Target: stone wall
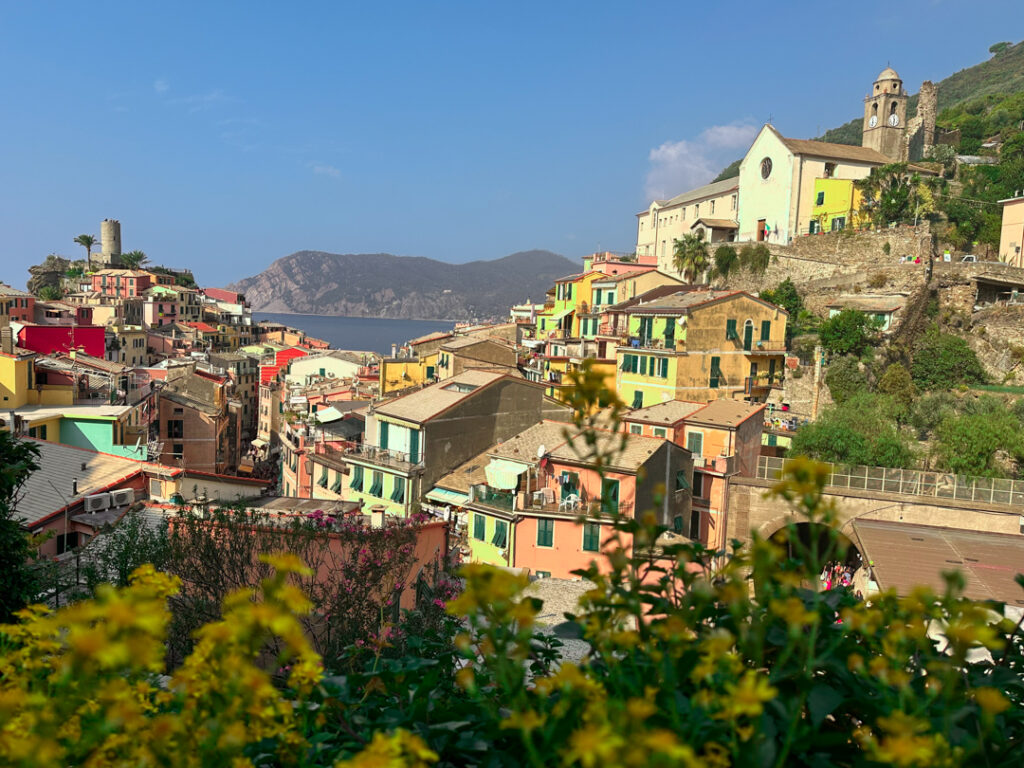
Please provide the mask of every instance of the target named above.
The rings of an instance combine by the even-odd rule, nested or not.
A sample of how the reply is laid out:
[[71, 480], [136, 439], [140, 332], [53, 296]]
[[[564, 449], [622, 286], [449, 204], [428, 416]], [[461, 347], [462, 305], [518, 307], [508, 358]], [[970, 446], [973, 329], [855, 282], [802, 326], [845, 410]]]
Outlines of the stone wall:
[[[828, 487], [824, 499], [837, 502], [839, 530], [850, 536], [853, 519], [868, 519], [978, 531], [1020, 535], [1019, 508], [1010, 505], [992, 504], [932, 497]], [[729, 479], [728, 496], [727, 538], [750, 542], [751, 531], [756, 531], [763, 537], [769, 537], [790, 521], [801, 522], [802, 518], [795, 516], [784, 501], [766, 496], [767, 489], [774, 485], [772, 481], [749, 478], [734, 477]]]

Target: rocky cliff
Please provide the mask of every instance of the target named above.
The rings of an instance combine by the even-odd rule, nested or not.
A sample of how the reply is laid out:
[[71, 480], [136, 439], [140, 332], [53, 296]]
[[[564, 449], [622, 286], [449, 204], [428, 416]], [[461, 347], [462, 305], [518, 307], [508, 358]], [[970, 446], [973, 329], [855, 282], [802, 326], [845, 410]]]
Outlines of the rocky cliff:
[[548, 251], [536, 250], [516, 253], [498, 260], [451, 264], [425, 258], [401, 257], [388, 254], [337, 254], [315, 251], [300, 251], [277, 260], [262, 273], [229, 285], [227, 289], [244, 292], [255, 311], [373, 317], [439, 319], [458, 321], [507, 316], [510, 305], [529, 300], [540, 302], [557, 277], [580, 271], [580, 264]]

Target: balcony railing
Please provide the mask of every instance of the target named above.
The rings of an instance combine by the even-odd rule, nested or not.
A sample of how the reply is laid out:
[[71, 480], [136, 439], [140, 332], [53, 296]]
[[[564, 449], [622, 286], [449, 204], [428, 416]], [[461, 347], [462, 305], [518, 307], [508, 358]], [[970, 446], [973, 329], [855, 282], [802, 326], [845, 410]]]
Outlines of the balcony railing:
[[560, 513], [572, 516], [583, 515], [597, 517], [615, 510], [626, 516], [632, 516], [634, 507], [632, 502], [620, 502], [604, 509], [600, 498], [588, 498], [586, 494], [571, 494], [563, 499], [560, 494], [560, 489], [541, 489], [530, 492], [521, 491], [517, 492], [495, 489], [485, 484], [478, 484], [471, 487], [469, 503], [507, 512], [522, 511]]
[[408, 453], [366, 444], [346, 443], [339, 447], [328, 449], [328, 453], [339, 453], [345, 457], [359, 459], [382, 466], [386, 466], [407, 471], [424, 465], [422, 457], [413, 457]]

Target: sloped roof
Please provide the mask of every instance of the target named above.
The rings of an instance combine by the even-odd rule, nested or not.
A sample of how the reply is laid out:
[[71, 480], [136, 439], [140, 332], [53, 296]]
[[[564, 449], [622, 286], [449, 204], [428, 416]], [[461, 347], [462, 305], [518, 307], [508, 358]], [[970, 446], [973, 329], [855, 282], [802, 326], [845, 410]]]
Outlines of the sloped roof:
[[752, 404], [737, 400], [723, 398], [709, 402], [707, 405], [686, 417], [686, 423], [709, 425], [707, 426], [734, 428], [764, 410], [766, 406], [762, 404]]
[[628, 299], [606, 308], [608, 310], [621, 311], [639, 305], [657, 300], [683, 291], [692, 290], [699, 290], [699, 287], [695, 286], [686, 287], [679, 284], [668, 284], [658, 286], [649, 290], [630, 299]]
[[[711, 197], [716, 197], [738, 188], [739, 184], [739, 175], [719, 181], [714, 182], [680, 194], [667, 200], [655, 200], [660, 209], [688, 203]], [[637, 215], [644, 215], [649, 212], [645, 210]]]
[[705, 407], [705, 403], [677, 400], [671, 400], [661, 403], [630, 411], [623, 415], [623, 421], [638, 421], [657, 424], [676, 424], [695, 412]]
[[752, 301], [757, 302], [788, 315], [785, 309], [744, 291], [721, 291], [702, 289], [700, 290], [679, 291], [675, 293], [633, 308], [632, 313], [637, 314], [647, 314], [674, 313], [687, 314], [693, 309], [703, 305], [739, 298], [746, 298]]
[[592, 451], [611, 456], [607, 464], [610, 469], [632, 472], [644, 464], [668, 440], [630, 434], [622, 432], [610, 432], [596, 429], [596, 446], [588, 446], [579, 435], [548, 452], [552, 459], [583, 464], [590, 464], [589, 457]]
[[693, 229], [699, 226], [703, 226], [715, 229], [738, 229], [738, 223], [733, 220], [725, 219], [707, 218], [701, 217], [695, 221], [691, 228]]
[[571, 435], [579, 430], [572, 424], [553, 421], [544, 421], [530, 427], [505, 441], [492, 447], [487, 453], [494, 456], [515, 461], [530, 462], [536, 462], [538, 449], [543, 446], [547, 454], [568, 440], [565, 435], [566, 429]]
[[[39, 468], [29, 476], [22, 488], [21, 495], [14, 508], [14, 517], [31, 525], [87, 496], [124, 481], [147, 468], [169, 469], [162, 466], [65, 445], [27, 438], [28, 442], [34, 443], [40, 448]], [[72, 494], [72, 482], [76, 478], [78, 482], [78, 494]]]
[[789, 150], [795, 154], [819, 157], [880, 165], [885, 165], [893, 162], [890, 158], [873, 149], [866, 147], [784, 137], [775, 127], [769, 124], [765, 127], [772, 131]]
[[[376, 414], [419, 423], [423, 423], [472, 395], [476, 391], [505, 377], [505, 373], [476, 370], [469, 370], [451, 378], [412, 393], [399, 397], [375, 407]], [[474, 388], [469, 391], [459, 391], [460, 385]]]

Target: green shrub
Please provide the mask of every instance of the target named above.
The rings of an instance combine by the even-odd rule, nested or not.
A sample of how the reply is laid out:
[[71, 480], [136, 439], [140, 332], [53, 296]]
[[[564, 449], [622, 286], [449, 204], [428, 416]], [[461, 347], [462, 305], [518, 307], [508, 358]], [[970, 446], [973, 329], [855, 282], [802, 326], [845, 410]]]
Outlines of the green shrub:
[[907, 439], [897, 429], [894, 418], [895, 405], [888, 397], [860, 393], [841, 404], [825, 410], [816, 421], [801, 427], [794, 436], [790, 455], [803, 455], [823, 461], [834, 463], [907, 468], [914, 464], [915, 456]]
[[983, 384], [987, 382], [987, 376], [978, 358], [966, 341], [954, 335], [941, 332], [933, 328], [921, 340], [914, 352], [911, 372], [915, 385], [922, 390], [948, 390], [962, 385]]
[[877, 325], [862, 312], [848, 307], [820, 324], [818, 332], [823, 347], [831, 354], [860, 356], [876, 336]]
[[714, 254], [714, 268], [717, 275], [724, 279], [738, 266], [738, 256], [736, 250], [732, 246], [726, 245], [722, 245], [717, 248]]
[[763, 275], [769, 266], [771, 255], [767, 246], [762, 243], [755, 244], [747, 244], [739, 251], [739, 262], [742, 268], [757, 276]]
[[825, 375], [825, 380], [833, 400], [840, 405], [846, 402], [854, 396], [869, 391], [868, 380], [857, 359], [851, 356], [844, 356], [833, 360], [829, 365]]

